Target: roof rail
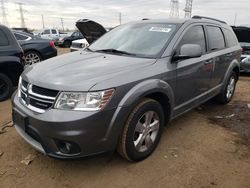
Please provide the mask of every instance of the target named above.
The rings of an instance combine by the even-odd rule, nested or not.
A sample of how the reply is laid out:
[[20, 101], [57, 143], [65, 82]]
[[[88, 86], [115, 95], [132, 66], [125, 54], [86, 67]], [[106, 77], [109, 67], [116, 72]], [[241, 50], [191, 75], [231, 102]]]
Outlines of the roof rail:
[[222, 23], [227, 24], [225, 21], [220, 20], [208, 17], [200, 16], [198, 16], [196, 15], [191, 18], [196, 19], [208, 19]]

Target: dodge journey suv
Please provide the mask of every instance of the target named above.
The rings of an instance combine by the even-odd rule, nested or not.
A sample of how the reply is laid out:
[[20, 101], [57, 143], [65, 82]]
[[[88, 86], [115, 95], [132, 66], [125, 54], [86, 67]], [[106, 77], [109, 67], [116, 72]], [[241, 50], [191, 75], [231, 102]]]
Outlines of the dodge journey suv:
[[233, 96], [239, 75], [241, 50], [236, 37], [231, 28], [223, 21], [197, 16], [187, 20], [144, 20], [123, 25], [117, 27], [98, 38], [97, 34], [102, 32], [102, 28], [93, 21], [82, 20], [80, 30], [89, 43], [93, 42], [87, 49], [60, 56], [26, 68], [20, 78], [18, 90], [13, 96], [13, 120], [17, 131], [28, 143], [41, 152], [55, 158], [69, 159], [104, 153], [117, 150], [121, 156], [130, 161], [140, 161], [149, 156], [156, 148], [160, 140], [164, 126], [171, 120], [212, 98], [222, 104], [229, 103]]

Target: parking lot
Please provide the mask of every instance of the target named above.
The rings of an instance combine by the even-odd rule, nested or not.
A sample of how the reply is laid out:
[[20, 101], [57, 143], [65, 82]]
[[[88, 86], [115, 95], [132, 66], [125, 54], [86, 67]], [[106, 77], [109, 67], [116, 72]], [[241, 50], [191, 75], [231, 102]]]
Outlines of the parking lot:
[[[0, 187], [34, 187], [40, 185], [43, 187], [153, 187], [235, 187], [245, 188], [250, 187], [250, 118], [249, 114], [250, 110], [250, 75], [242, 75], [238, 84], [235, 96], [232, 102], [225, 106], [220, 106], [215, 104], [211, 101], [175, 120], [165, 129], [160, 143], [153, 155], [144, 161], [137, 163], [130, 163], [120, 158], [117, 154], [92, 157], [87, 159], [63, 161], [50, 158], [37, 152], [32, 148], [18, 135], [13, 127], [7, 127], [0, 133]], [[0, 126], [11, 121], [11, 102], [8, 100], [0, 103]], [[60, 49], [59, 53], [66, 53], [69, 49]]]

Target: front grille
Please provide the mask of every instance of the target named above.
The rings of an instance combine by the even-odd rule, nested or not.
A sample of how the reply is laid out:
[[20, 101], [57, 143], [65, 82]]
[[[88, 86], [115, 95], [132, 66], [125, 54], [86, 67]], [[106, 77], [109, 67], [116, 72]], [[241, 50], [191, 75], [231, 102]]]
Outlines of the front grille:
[[57, 95], [59, 91], [48, 89], [33, 85], [23, 80], [21, 81], [20, 92], [20, 96], [23, 104], [30, 109], [39, 113], [44, 113], [44, 112], [52, 107], [55, 101]]

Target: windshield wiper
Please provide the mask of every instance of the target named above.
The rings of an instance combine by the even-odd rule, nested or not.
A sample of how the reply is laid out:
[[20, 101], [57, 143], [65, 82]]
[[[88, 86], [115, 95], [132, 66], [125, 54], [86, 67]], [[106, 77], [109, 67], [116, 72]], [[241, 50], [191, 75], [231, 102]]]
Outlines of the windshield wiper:
[[119, 54], [132, 55], [136, 56], [136, 54], [134, 54], [124, 51], [122, 51], [114, 49], [100, 49], [102, 50], [97, 50], [94, 52], [103, 52], [112, 53]]

